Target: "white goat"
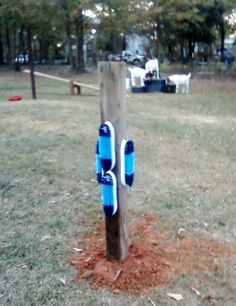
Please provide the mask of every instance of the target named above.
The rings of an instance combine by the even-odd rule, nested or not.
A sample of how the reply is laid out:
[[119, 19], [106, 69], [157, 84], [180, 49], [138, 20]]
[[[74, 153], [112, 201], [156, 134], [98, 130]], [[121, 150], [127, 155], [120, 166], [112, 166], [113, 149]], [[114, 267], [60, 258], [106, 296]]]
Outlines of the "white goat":
[[147, 71], [144, 69], [137, 67], [133, 67], [135, 68], [128, 68], [130, 72], [131, 76], [131, 82], [132, 86], [136, 86], [136, 80], [137, 78], [140, 79], [141, 83], [141, 86], [145, 86], [144, 81], [146, 78]]
[[172, 75], [169, 76], [167, 80], [176, 85], [176, 93], [180, 92], [179, 91], [179, 86], [181, 85], [183, 86], [182, 91], [182, 93], [189, 93], [189, 86], [191, 75], [191, 73], [186, 74], [188, 75], [183, 74], [183, 75], [176, 74]]
[[145, 67], [145, 71], [146, 69], [147, 73], [151, 73], [152, 74], [156, 73], [156, 79], [159, 79], [159, 63], [158, 59], [154, 58], [156, 59], [152, 59], [146, 62]]

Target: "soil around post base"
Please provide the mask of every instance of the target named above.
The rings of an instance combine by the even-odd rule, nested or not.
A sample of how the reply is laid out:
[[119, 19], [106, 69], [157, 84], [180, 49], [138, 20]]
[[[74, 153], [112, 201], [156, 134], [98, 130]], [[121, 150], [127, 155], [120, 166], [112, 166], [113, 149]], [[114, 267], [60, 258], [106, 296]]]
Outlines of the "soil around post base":
[[198, 274], [215, 272], [221, 268], [220, 265], [221, 261], [216, 258], [226, 257], [236, 253], [235, 249], [220, 244], [215, 241], [196, 237], [185, 237], [166, 230], [161, 231], [156, 229], [157, 219], [151, 215], [144, 215], [140, 221], [130, 226], [130, 232], [131, 242], [129, 248], [129, 255], [123, 262], [111, 261], [106, 260], [105, 241], [104, 237], [105, 233], [102, 224], [98, 227], [96, 233], [84, 238], [85, 248], [79, 257], [70, 261], [70, 264], [76, 268], [77, 272], [77, 281], [88, 280], [92, 289], [106, 288], [110, 290], [114, 293], [128, 292], [134, 294], [139, 294], [145, 290], [149, 290], [155, 288], [168, 287], [169, 283], [179, 276], [187, 273]]

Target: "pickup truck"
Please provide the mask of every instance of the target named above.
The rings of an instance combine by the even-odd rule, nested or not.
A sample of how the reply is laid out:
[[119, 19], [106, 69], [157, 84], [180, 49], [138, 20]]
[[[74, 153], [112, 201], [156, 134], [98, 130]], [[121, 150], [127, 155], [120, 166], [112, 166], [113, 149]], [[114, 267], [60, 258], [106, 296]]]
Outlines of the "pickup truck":
[[144, 60], [144, 56], [137, 53], [133, 53], [130, 51], [122, 51], [122, 54], [121, 55], [123, 60], [127, 62], [128, 63], [135, 65], [140, 65]]
[[132, 51], [125, 50], [127, 51], [122, 51], [122, 53], [121, 54], [111, 55], [113, 54], [108, 55], [108, 60], [111, 61], [124, 61], [130, 64], [135, 65], [140, 65], [144, 63], [145, 59], [146, 58], [142, 55], [135, 53], [130, 52]]

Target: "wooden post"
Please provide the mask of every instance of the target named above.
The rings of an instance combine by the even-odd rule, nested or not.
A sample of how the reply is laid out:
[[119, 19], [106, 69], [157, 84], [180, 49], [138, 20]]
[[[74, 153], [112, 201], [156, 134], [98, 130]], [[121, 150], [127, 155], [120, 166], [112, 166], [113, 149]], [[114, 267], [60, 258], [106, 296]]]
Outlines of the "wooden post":
[[74, 87], [73, 80], [71, 80], [69, 81], [70, 89], [70, 95], [74, 95]]
[[70, 89], [70, 95], [75, 95], [75, 88], [76, 90], [78, 95], [82, 94], [81, 93], [81, 86], [77, 84], [75, 84], [75, 82], [73, 79], [69, 81]]
[[32, 45], [32, 32], [30, 26], [27, 26], [27, 40], [28, 54], [30, 70], [31, 88], [32, 94], [32, 98], [35, 99], [36, 99], [36, 88], [35, 84], [34, 69], [34, 63]]
[[125, 99], [126, 93], [125, 85], [126, 75], [126, 67], [125, 63], [100, 62], [98, 66], [101, 95], [101, 101], [100, 105], [101, 109], [101, 122], [110, 121], [113, 125], [115, 132], [116, 162], [114, 169], [112, 170], [116, 176], [118, 188], [117, 192], [118, 200], [118, 211], [113, 217], [105, 217], [106, 239], [106, 245], [107, 257], [108, 259], [123, 260], [127, 257], [128, 253], [128, 200], [126, 188], [122, 186], [120, 176], [120, 147], [122, 139], [126, 138], [127, 131], [126, 112], [126, 103]]
[[74, 87], [76, 88], [78, 96], [79, 95], [81, 95], [81, 87], [80, 86], [75, 84]]

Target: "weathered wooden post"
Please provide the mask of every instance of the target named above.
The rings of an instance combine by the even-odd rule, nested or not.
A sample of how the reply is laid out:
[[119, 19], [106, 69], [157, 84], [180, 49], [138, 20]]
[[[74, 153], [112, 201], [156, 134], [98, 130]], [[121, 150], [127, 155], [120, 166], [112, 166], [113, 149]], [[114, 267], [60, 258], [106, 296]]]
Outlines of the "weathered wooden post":
[[101, 101], [100, 105], [101, 109], [101, 122], [110, 121], [114, 127], [115, 133], [115, 140], [116, 162], [115, 168], [112, 170], [116, 176], [117, 180], [117, 189], [118, 210], [116, 214], [110, 217], [105, 216], [106, 240], [106, 244], [107, 258], [110, 259], [121, 260], [125, 259], [128, 254], [128, 200], [126, 188], [122, 186], [120, 177], [120, 148], [122, 139], [125, 139], [127, 135], [126, 108], [126, 103], [125, 99], [126, 95], [125, 85], [126, 75], [126, 67], [125, 63], [100, 62], [98, 66], [101, 95]]
[[36, 95], [35, 76], [34, 75], [34, 61], [33, 57], [32, 40], [32, 31], [30, 26], [27, 26], [27, 44], [29, 55], [28, 53], [29, 58], [30, 74], [31, 84], [32, 98], [35, 99], [37, 98]]

